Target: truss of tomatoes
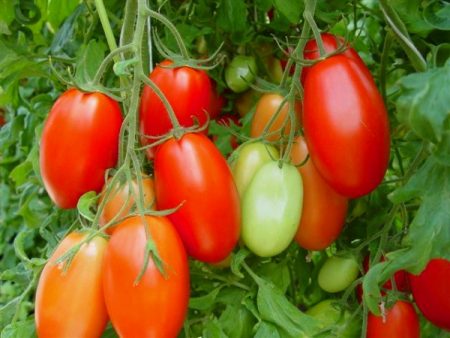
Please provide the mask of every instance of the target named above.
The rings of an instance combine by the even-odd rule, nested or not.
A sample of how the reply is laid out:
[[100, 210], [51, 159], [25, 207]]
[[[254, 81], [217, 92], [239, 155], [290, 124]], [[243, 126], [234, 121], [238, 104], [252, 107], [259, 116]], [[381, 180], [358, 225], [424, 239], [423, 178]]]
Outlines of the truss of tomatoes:
[[[301, 247], [311, 250], [323, 250], [339, 236], [345, 220], [349, 199], [368, 194], [380, 184], [386, 171], [389, 157], [389, 125], [383, 101], [366, 66], [351, 46], [345, 46], [345, 51], [317, 63], [303, 72], [304, 102], [295, 106], [296, 118], [282, 129], [283, 121], [287, 119], [288, 105], [279, 94], [265, 94], [259, 99], [251, 125], [251, 137], [259, 137], [266, 131], [265, 141], [247, 143], [237, 149], [230, 166], [211, 140], [203, 133], [186, 133], [179, 138], [171, 138], [157, 147], [152, 147], [153, 139], [169, 133], [172, 126], [163, 102], [148, 86], [143, 89], [139, 114], [142, 143], [151, 147], [146, 156], [154, 162], [154, 180], [143, 185], [145, 205], [160, 210], [177, 209], [167, 216], [127, 216], [133, 205], [138, 183], [115, 187], [105, 204], [100, 220], [101, 225], [120, 220], [109, 232], [109, 241], [99, 236], [82, 245], [66, 271], [60, 258], [66, 251], [82, 242], [89, 234], [73, 232], [62, 241], [43, 270], [36, 294], [36, 325], [39, 338], [71, 335], [100, 337], [109, 318], [120, 336], [144, 336], [169, 337], [178, 335], [186, 315], [189, 296], [189, 279], [188, 256], [210, 264], [220, 262], [230, 255], [241, 237], [245, 245], [258, 256], [269, 257], [281, 253], [295, 239]], [[98, 192], [102, 189], [106, 170], [116, 165], [122, 115], [118, 104], [101, 93], [84, 93], [72, 88], [56, 101], [44, 126], [40, 155], [41, 172], [45, 188], [56, 205], [62, 208], [74, 208], [80, 196], [91, 189]], [[204, 125], [208, 119], [205, 111], [216, 117], [221, 103], [206, 73], [189, 67], [173, 67], [169, 60], [156, 67], [149, 77], [163, 92], [182, 126]], [[296, 137], [290, 156], [292, 163], [281, 163], [277, 147], [266, 143], [279, 141], [281, 132], [297, 129], [301, 120], [305, 137]], [[413, 294], [425, 316], [437, 325], [449, 329], [449, 318], [435, 318], [422, 303], [420, 280], [412, 277]], [[326, 52], [335, 51], [343, 41], [325, 33], [323, 39]], [[319, 58], [316, 41], [309, 41], [306, 46], [304, 57], [310, 59]], [[279, 114], [270, 128], [265, 127], [277, 110]], [[146, 256], [151, 243], [154, 255]]]

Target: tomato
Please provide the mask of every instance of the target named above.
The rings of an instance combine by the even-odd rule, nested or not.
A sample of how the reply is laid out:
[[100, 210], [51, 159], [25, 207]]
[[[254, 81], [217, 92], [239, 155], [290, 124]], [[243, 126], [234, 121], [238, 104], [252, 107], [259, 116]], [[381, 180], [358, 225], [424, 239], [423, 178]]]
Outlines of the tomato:
[[367, 330], [367, 338], [379, 338], [383, 337], [396, 338], [420, 338], [420, 326], [418, 317], [412, 304], [408, 302], [399, 300], [394, 305], [392, 308], [386, 310], [385, 318], [382, 316], [376, 316], [369, 312]]
[[40, 169], [44, 185], [50, 197], [59, 208], [75, 208], [79, 198], [88, 191], [100, 191], [104, 184], [105, 171], [109, 168], [114, 167], [117, 163], [119, 135], [122, 121], [121, 111], [118, 103], [101, 93], [84, 93], [76, 89], [70, 89], [61, 95], [52, 107], [43, 129], [40, 147]]
[[239, 114], [242, 117], [248, 114], [255, 106], [261, 95], [261, 93], [256, 91], [252, 89], [249, 89], [240, 95], [235, 101], [235, 106], [236, 110]]
[[300, 219], [303, 193], [301, 177], [295, 167], [285, 163], [280, 169], [278, 161], [272, 161], [263, 165], [255, 174], [248, 186], [244, 194], [242, 204], [242, 239], [246, 246], [255, 254], [262, 257], [268, 257], [276, 255], [280, 253], [288, 247], [295, 235]]
[[383, 100], [376, 87], [372, 78], [366, 69], [362, 70], [360, 64], [343, 55], [336, 55], [318, 63], [311, 68], [305, 81], [304, 94], [303, 120], [305, 136], [312, 160], [320, 173], [327, 182], [335, 191], [344, 196], [354, 198], [367, 194], [377, 187], [382, 180], [388, 165], [389, 155], [389, 128], [388, 119]]
[[1, 107], [0, 109], [0, 127], [2, 127], [6, 122], [4, 110]]
[[[172, 107], [177, 118], [180, 124], [185, 127], [193, 126], [197, 122], [202, 126], [207, 122], [207, 114], [205, 111], [211, 110], [212, 102], [214, 98], [211, 81], [205, 71], [191, 68], [186, 66], [175, 68], [166, 68], [173, 63], [167, 59], [154, 68], [149, 77], [160, 89], [165, 96]], [[167, 111], [157, 94], [150, 87], [145, 86], [142, 93], [140, 108], [140, 129], [143, 136], [141, 140], [144, 145], [151, 144], [155, 140], [144, 136], [154, 137], [161, 136], [167, 133], [173, 128]], [[151, 150], [146, 153], [151, 160], [153, 151]]]
[[[360, 68], [366, 69], [364, 62], [362, 60], [358, 54], [349, 44], [345, 42], [344, 38], [339, 36], [335, 36], [329, 33], [322, 33], [321, 36], [324, 48], [326, 53], [332, 53], [345, 44], [346, 48], [341, 54], [353, 60], [357, 63]], [[320, 53], [318, 45], [315, 39], [311, 39], [306, 43], [303, 54], [305, 60], [316, 60], [320, 58]], [[301, 80], [303, 84], [309, 71], [310, 67], [304, 67], [302, 70]]]
[[318, 276], [318, 284], [323, 290], [330, 293], [334, 293], [342, 291], [349, 287], [353, 281], [357, 278], [359, 271], [358, 263], [353, 257], [346, 257], [332, 256], [327, 259], [322, 267], [320, 268]]
[[255, 78], [257, 73], [256, 59], [252, 56], [237, 55], [232, 60], [225, 70], [225, 81], [228, 87], [234, 92], [239, 93], [243, 92], [248, 89]]
[[[141, 216], [134, 216], [119, 224], [111, 237], [105, 256], [103, 274], [103, 285], [107, 309], [114, 327], [119, 336], [124, 338], [131, 337], [176, 337], [182, 327], [187, 311], [189, 296], [189, 272], [187, 256], [181, 240], [175, 229], [169, 220], [164, 217], [144, 216], [145, 224]], [[163, 263], [165, 277], [158, 269], [151, 256], [140, 282], [135, 282], [144, 264], [144, 258], [147, 242], [145, 227], [147, 224], [150, 236]]]
[[60, 243], [45, 266], [40, 277], [36, 293], [35, 316], [37, 334], [40, 338], [53, 337], [69, 338], [74, 337], [100, 337], [107, 323], [108, 319], [102, 288], [102, 266], [107, 245], [107, 241], [101, 237], [95, 237], [88, 243], [83, 244], [73, 259], [66, 272], [63, 271], [63, 263], [55, 264], [56, 260], [85, 238], [86, 234], [72, 232]]
[[215, 82], [212, 82], [212, 93], [210, 107], [208, 111], [209, 113], [209, 119], [213, 119], [217, 118], [220, 114], [226, 102], [225, 97], [220, 94], [217, 91]]
[[226, 258], [231, 252], [237, 243], [240, 230], [240, 211], [239, 196], [230, 170], [226, 161], [212, 142], [202, 134], [185, 134], [181, 139], [177, 140], [173, 138], [161, 145], [156, 152], [154, 165], [157, 208], [161, 210], [173, 208], [180, 206], [179, 210], [167, 216], [175, 226], [185, 245], [188, 254], [196, 259], [210, 263], [218, 262]]
[[[137, 208], [134, 195], [139, 196], [139, 191], [137, 179], [134, 179], [130, 182], [125, 182], [121, 184], [117, 183], [114, 187], [112, 187], [99, 219], [100, 226], [103, 226], [110, 222], [114, 219], [116, 221], [120, 221], [122, 218], [127, 217], [131, 210]], [[142, 177], [142, 183], [143, 203], [145, 208], [150, 209], [154, 209], [155, 202], [154, 183], [152, 178], [148, 177]], [[106, 184], [100, 195], [98, 203], [100, 205], [106, 195]], [[108, 234], [112, 234], [114, 227], [109, 227], [105, 230]]]
[[426, 318], [435, 325], [450, 332], [450, 290], [449, 286], [450, 276], [450, 261], [441, 258], [437, 258], [429, 261], [425, 269], [417, 276], [410, 274], [409, 279], [413, 296], [418, 307], [424, 316]]
[[[340, 233], [344, 225], [348, 206], [348, 199], [335, 192], [324, 180], [318, 172], [310, 158], [309, 158], [306, 163], [298, 168], [302, 177], [304, 193], [302, 217], [295, 239], [299, 245], [308, 250], [323, 250], [336, 240]], [[290, 155], [292, 162], [297, 165], [301, 163], [307, 158], [308, 152], [307, 146], [305, 140], [300, 136], [295, 139]]]
[[[268, 130], [268, 135], [264, 138], [269, 141], [276, 141], [280, 140], [282, 131], [284, 135], [289, 135], [291, 125], [292, 125], [288, 115], [289, 105], [287, 102], [282, 103], [284, 99], [281, 95], [274, 93], [268, 93], [262, 95], [257, 104], [255, 113], [252, 120], [250, 136], [254, 138], [262, 135], [264, 129], [274, 114], [276, 114], [280, 106], [282, 105], [282, 107], [279, 111], [278, 115]], [[295, 109], [298, 114], [300, 111], [300, 105], [296, 105]], [[296, 130], [298, 126], [297, 119], [294, 124]]]
[[232, 172], [239, 194], [242, 198], [249, 184], [259, 169], [266, 163], [279, 159], [279, 152], [275, 147], [259, 142], [244, 144], [238, 151], [237, 159], [232, 163]]
[[332, 328], [332, 332], [326, 332], [318, 337], [337, 337], [342, 338], [359, 337], [360, 324], [357, 320], [351, 319], [351, 314], [343, 309], [340, 309], [336, 303], [336, 300], [328, 299], [320, 302], [307, 310], [306, 314], [317, 320], [323, 329]]

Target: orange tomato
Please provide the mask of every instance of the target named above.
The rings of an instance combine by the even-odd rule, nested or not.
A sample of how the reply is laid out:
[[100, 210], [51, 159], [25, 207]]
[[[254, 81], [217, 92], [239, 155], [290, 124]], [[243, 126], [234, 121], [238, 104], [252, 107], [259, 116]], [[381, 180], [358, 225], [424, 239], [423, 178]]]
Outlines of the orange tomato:
[[148, 243], [143, 218], [135, 215], [119, 224], [110, 239], [105, 256], [103, 274], [103, 286], [107, 309], [114, 327], [119, 336], [125, 338], [144, 337], [149, 338], [176, 337], [183, 325], [188, 306], [189, 294], [189, 272], [187, 256], [181, 240], [172, 223], [165, 217], [144, 216], [149, 232], [165, 270], [165, 277], [160, 272], [151, 256], [141, 280], [136, 284], [136, 279], [143, 266], [146, 247]]
[[[298, 168], [303, 180], [303, 187], [304, 191], [302, 216], [296, 236], [297, 243], [304, 248], [310, 250], [321, 250], [329, 246], [339, 235], [343, 227], [345, 221], [348, 205], [348, 199], [335, 192], [325, 181], [321, 176], [315, 167], [310, 157], [305, 164]], [[296, 138], [291, 151], [291, 159], [294, 164], [300, 164], [305, 160], [308, 154], [308, 150], [305, 140], [300, 136]]]
[[[127, 182], [123, 184], [117, 184], [112, 188], [99, 219], [100, 226], [104, 226], [113, 219], [119, 221], [128, 215], [132, 209], [132, 208], [136, 206], [135, 196], [139, 195], [138, 181], [135, 179], [130, 182], [132, 183]], [[144, 207], [154, 209], [155, 200], [154, 185], [154, 180], [150, 177], [143, 177], [142, 182], [142, 188], [144, 200]], [[101, 193], [98, 204], [100, 205], [106, 195], [105, 189], [107, 185], [105, 185]], [[109, 227], [105, 231], [111, 235], [115, 227]]]
[[[288, 116], [289, 104], [286, 102], [283, 103], [283, 96], [275, 93], [269, 93], [261, 96], [257, 104], [255, 113], [252, 120], [250, 136], [254, 138], [262, 135], [264, 129], [271, 119], [273, 115], [277, 112], [280, 106], [282, 106], [276, 118], [268, 130], [268, 135], [266, 136], [266, 140], [271, 141], [278, 141], [281, 137], [282, 128], [284, 127], [283, 134], [288, 136], [292, 124]], [[296, 115], [295, 128], [298, 127], [300, 108], [300, 103], [295, 105]]]
[[83, 244], [71, 263], [67, 271], [63, 273], [63, 263], [55, 264], [55, 261], [70, 249], [82, 241], [87, 234], [72, 232], [61, 242], [45, 266], [40, 277], [36, 293], [35, 316], [37, 335], [41, 338], [63, 338], [84, 337], [89, 338], [101, 336], [108, 320], [102, 289], [102, 281], [101, 277], [103, 258], [108, 243], [103, 237], [96, 237], [88, 243]]

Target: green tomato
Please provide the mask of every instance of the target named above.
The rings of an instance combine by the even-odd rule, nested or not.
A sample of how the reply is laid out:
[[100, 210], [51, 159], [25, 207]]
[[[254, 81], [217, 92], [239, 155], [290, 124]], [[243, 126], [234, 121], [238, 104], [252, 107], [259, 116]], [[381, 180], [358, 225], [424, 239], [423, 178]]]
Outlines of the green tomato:
[[359, 273], [359, 269], [357, 261], [353, 258], [348, 257], [344, 258], [345, 257], [332, 256], [327, 259], [324, 264], [321, 268], [319, 272], [318, 279], [318, 283], [321, 288], [326, 291], [330, 293], [334, 293], [339, 292], [344, 290], [351, 285], [351, 284], [357, 277]]
[[278, 161], [272, 161], [263, 165], [256, 173], [244, 193], [242, 205], [242, 238], [246, 246], [257, 255], [263, 257], [268, 257], [276, 255], [280, 253], [289, 246], [297, 230], [301, 215], [303, 196], [303, 186], [301, 177], [297, 169], [293, 165], [285, 164], [280, 169]]
[[342, 310], [335, 304], [337, 300], [329, 299], [318, 303], [305, 312], [316, 320], [323, 329], [329, 329], [333, 333], [331, 336], [329, 331], [322, 336], [324, 337], [330, 337], [349, 338], [358, 337], [359, 335], [360, 324], [358, 320], [350, 320], [351, 315], [348, 311]]
[[225, 80], [228, 87], [233, 91], [237, 93], [243, 92], [249, 88], [249, 84], [253, 82], [256, 76], [257, 70], [256, 62], [254, 56], [247, 56], [239, 55], [235, 56], [225, 70]]
[[277, 149], [270, 145], [266, 145], [261, 142], [256, 142], [254, 143], [250, 143], [243, 146], [238, 149], [237, 159], [232, 163], [232, 171], [237, 188], [239, 193], [242, 198], [245, 191], [248, 185], [257, 171], [266, 163], [270, 162], [279, 158], [279, 153]]

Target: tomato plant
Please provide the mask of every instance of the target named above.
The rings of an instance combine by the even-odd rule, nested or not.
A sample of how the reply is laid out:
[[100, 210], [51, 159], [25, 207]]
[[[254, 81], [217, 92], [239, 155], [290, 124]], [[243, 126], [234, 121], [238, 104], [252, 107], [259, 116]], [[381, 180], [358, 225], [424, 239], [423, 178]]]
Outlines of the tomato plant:
[[256, 76], [257, 72], [256, 59], [252, 56], [237, 55], [233, 58], [230, 63], [225, 70], [225, 80], [228, 87], [233, 91], [237, 93], [243, 92], [249, 88], [251, 83], [253, 82]]
[[[103, 226], [112, 221], [119, 221], [123, 218], [129, 215], [132, 209], [137, 207], [136, 204], [136, 197], [139, 197], [139, 188], [137, 179], [135, 179], [129, 183], [131, 184], [116, 184], [107, 195], [107, 185], [105, 185], [100, 195], [98, 202], [99, 206], [106, 197], [106, 201], [105, 203], [99, 219], [99, 224]], [[150, 208], [154, 209], [155, 205], [154, 180], [150, 177], [143, 177], [142, 180], [143, 208]], [[112, 234], [114, 227], [109, 227], [105, 230], [108, 234]]]
[[244, 192], [242, 204], [242, 239], [248, 248], [257, 255], [263, 257], [268, 257], [276, 255], [282, 252], [291, 243], [297, 230], [298, 224], [300, 220], [303, 194], [303, 190], [301, 177], [295, 167], [285, 163], [280, 169], [279, 161], [271, 161], [261, 166], [255, 173], [253, 178]]
[[235, 183], [239, 193], [242, 198], [248, 186], [258, 170], [265, 164], [279, 158], [279, 153], [277, 149], [271, 145], [267, 145], [261, 142], [256, 142], [243, 145], [240, 149], [237, 150], [235, 155], [237, 157], [232, 164], [232, 171]]
[[412, 304], [405, 301], [397, 301], [390, 309], [386, 309], [384, 316], [376, 316], [370, 313], [368, 317], [367, 336], [368, 338], [389, 337], [393, 337], [416, 338], [420, 337], [420, 329], [418, 317]]
[[36, 293], [36, 305], [35, 312], [36, 330], [39, 337], [68, 337], [72, 336], [83, 337], [100, 337], [107, 323], [108, 319], [102, 288], [102, 265], [108, 241], [99, 236], [82, 245], [66, 269], [64, 265], [69, 261], [57, 262], [60, 258], [76, 245], [80, 245], [87, 235], [77, 232], [72, 232], [63, 239], [54, 252], [45, 266], [40, 277]]
[[423, 271], [418, 275], [409, 275], [412, 293], [415, 301], [420, 310], [425, 317], [435, 325], [444, 329], [450, 331], [450, 297], [448, 285], [448, 281], [450, 277], [450, 261], [443, 259], [432, 259], [427, 265], [424, 271]]
[[299, 245], [310, 250], [321, 250], [329, 246], [339, 235], [344, 225], [348, 204], [348, 200], [334, 191], [324, 180], [318, 172], [308, 155], [308, 150], [305, 140], [301, 137], [297, 137], [290, 154], [293, 164], [298, 165], [306, 160], [308, 161], [298, 168], [302, 177], [304, 193], [302, 215], [298, 230], [296, 236], [296, 240]]
[[358, 264], [353, 257], [346, 257], [332, 256], [327, 259], [321, 268], [318, 275], [318, 283], [320, 287], [324, 290], [328, 292], [333, 293], [339, 292], [344, 290], [357, 278], [359, 270]]
[[[344, 55], [335, 55], [311, 67], [305, 81], [303, 120], [305, 135], [311, 157], [318, 170], [331, 187], [342, 195], [353, 198], [367, 194], [377, 187], [383, 179], [388, 165], [390, 144], [388, 119], [383, 100], [377, 89], [373, 80], [367, 70], [363, 69], [360, 64]], [[321, 99], [316, 99], [319, 94]]]
[[[215, 113], [218, 98], [213, 93], [211, 81], [205, 71], [195, 69], [186, 66], [173, 68], [171, 61], [165, 60], [158, 65], [149, 76], [150, 80], [157, 85], [171, 106], [180, 124], [185, 127], [192, 126], [197, 123], [202, 126], [207, 122], [207, 112], [212, 106]], [[149, 86], [145, 86], [143, 90], [140, 105], [140, 129], [143, 136], [141, 139], [144, 146], [150, 144], [155, 140], [148, 137], [156, 137], [161, 136], [169, 132], [173, 127], [166, 109], [160, 97]]]
[[[136, 216], [130, 218], [119, 224], [111, 237], [105, 255], [103, 271], [103, 285], [106, 304], [111, 321], [118, 334], [123, 337], [175, 337], [181, 329], [186, 315], [189, 296], [189, 273], [187, 256], [181, 240], [170, 221], [164, 217]], [[148, 265], [144, 267], [146, 250], [148, 241], [145, 226], [154, 244], [159, 256], [163, 263], [164, 275], [160, 272], [153, 258], [149, 259]], [[138, 279], [141, 269], [145, 269], [142, 276]]]
[[[284, 101], [284, 97], [275, 93], [268, 93], [261, 96], [257, 103], [255, 112], [252, 121], [250, 133], [251, 137], [257, 137], [262, 135], [267, 126], [267, 136], [264, 138], [270, 141], [278, 141], [281, 137], [280, 130], [284, 135], [288, 135], [293, 125], [294, 129], [297, 129], [298, 125], [298, 120], [290, 121], [288, 113], [289, 109], [289, 104]], [[297, 114], [300, 112], [300, 107], [297, 103], [294, 109]], [[269, 127], [269, 122], [276, 113], [277, 115]]]
[[175, 226], [185, 244], [188, 254], [197, 259], [207, 262], [218, 262], [226, 258], [231, 252], [237, 243], [240, 229], [240, 215], [239, 196], [230, 170], [225, 160], [211, 141], [202, 134], [186, 134], [179, 140], [172, 138], [160, 146], [155, 156], [155, 188], [157, 205], [158, 209], [167, 209], [179, 207], [179, 209], [168, 216]]
[[45, 188], [56, 205], [62, 208], [75, 208], [79, 198], [85, 193], [92, 190], [99, 192], [104, 184], [104, 176], [106, 170], [115, 166], [118, 154], [119, 133], [122, 122], [121, 110], [118, 103], [101, 93], [84, 93], [75, 89], [70, 89], [61, 95], [53, 106], [45, 123], [42, 134], [40, 150], [40, 169]]

